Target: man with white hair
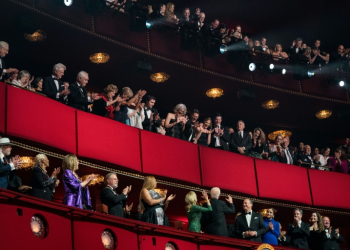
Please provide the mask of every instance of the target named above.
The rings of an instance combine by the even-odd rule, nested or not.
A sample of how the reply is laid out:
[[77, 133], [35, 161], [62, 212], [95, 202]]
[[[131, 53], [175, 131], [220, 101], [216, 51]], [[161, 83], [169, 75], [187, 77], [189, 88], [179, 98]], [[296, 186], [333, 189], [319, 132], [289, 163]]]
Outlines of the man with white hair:
[[[213, 211], [202, 214], [201, 224], [205, 233], [215, 235], [228, 237], [228, 232], [226, 223], [225, 214], [235, 214], [235, 209], [232, 198], [229, 194], [225, 201], [229, 202], [229, 206], [227, 206], [224, 201], [219, 200], [220, 195], [221, 191], [218, 187], [211, 188], [211, 199], [210, 201]], [[207, 208], [207, 202], [202, 206]]]
[[43, 81], [43, 85], [42, 90], [43, 88], [43, 93], [50, 98], [64, 103], [64, 97], [67, 97], [69, 93], [69, 90], [66, 90], [63, 85], [62, 81], [60, 80], [64, 74], [65, 70], [66, 70], [66, 66], [60, 63], [54, 65], [53, 70], [53, 74], [50, 76], [44, 78]]
[[80, 71], [77, 76], [77, 81], [70, 85], [69, 88], [70, 93], [68, 96], [68, 105], [79, 110], [86, 111], [88, 111], [88, 105], [99, 95], [96, 93], [92, 93], [92, 95], [88, 97], [88, 93], [85, 87], [89, 81], [89, 77], [88, 73], [84, 71]]
[[11, 74], [9, 73], [18, 73], [18, 70], [14, 68], [11, 68], [5, 69], [5, 65], [3, 57], [4, 58], [9, 52], [9, 45], [8, 43], [4, 41], [0, 41], [0, 81], [5, 73]]
[[10, 172], [15, 170], [21, 166], [20, 158], [17, 154], [14, 158], [11, 159], [10, 156], [12, 148], [12, 144], [8, 138], [1, 138], [0, 141], [0, 187], [6, 189], [7, 189], [9, 184], [10, 178]]

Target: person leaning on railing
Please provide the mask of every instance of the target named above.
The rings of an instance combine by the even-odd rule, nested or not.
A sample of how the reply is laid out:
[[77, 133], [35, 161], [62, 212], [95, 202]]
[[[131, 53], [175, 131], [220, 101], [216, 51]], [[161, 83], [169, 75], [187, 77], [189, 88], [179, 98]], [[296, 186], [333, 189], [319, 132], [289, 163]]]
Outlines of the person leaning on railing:
[[92, 109], [92, 113], [100, 116], [105, 117], [112, 119], [114, 119], [114, 109], [113, 104], [114, 104], [120, 100], [120, 99], [119, 95], [117, 98], [113, 99], [118, 90], [117, 86], [110, 84], [104, 89], [104, 93], [100, 94], [100, 98], [94, 101]]

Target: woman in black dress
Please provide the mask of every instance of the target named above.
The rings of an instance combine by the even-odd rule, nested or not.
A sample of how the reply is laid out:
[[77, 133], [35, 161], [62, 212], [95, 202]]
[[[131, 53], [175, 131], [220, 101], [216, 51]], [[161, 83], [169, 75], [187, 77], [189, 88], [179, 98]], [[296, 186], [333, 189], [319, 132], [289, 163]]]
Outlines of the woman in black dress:
[[184, 132], [186, 122], [188, 121], [188, 118], [185, 116], [187, 112], [187, 107], [183, 104], [177, 104], [174, 109], [174, 113], [168, 113], [165, 121], [166, 135], [176, 138], [180, 139], [184, 139], [183, 130]]
[[57, 180], [57, 176], [60, 171], [60, 168], [55, 168], [50, 178], [47, 172], [46, 168], [49, 167], [49, 161], [46, 155], [44, 154], [38, 154], [35, 158], [35, 163], [36, 163], [33, 169], [31, 180], [32, 194], [32, 196], [43, 199], [51, 201], [53, 196], [55, 187], [57, 187], [59, 183], [59, 180]]
[[94, 101], [92, 109], [92, 113], [94, 114], [112, 119], [114, 118], [114, 114], [113, 113], [114, 109], [113, 104], [121, 100], [119, 96], [113, 100], [113, 98], [118, 91], [118, 89], [116, 85], [110, 84], [104, 89], [104, 93], [100, 94], [100, 98]]
[[43, 94], [42, 89], [43, 81], [43, 77], [36, 77], [32, 83], [31, 86], [32, 84], [32, 89], [36, 92], [42, 94]]
[[196, 129], [196, 135], [194, 141], [194, 143], [199, 145], [206, 146], [210, 145], [211, 141], [211, 135], [214, 130], [215, 129], [211, 130], [212, 122], [211, 117], [210, 119], [209, 117], [204, 119], [203, 123], [200, 124]]
[[249, 155], [253, 157], [260, 158], [260, 159], [264, 158], [262, 157], [263, 153], [266, 153], [268, 156], [269, 148], [266, 142], [266, 138], [265, 134], [262, 129], [258, 127], [254, 129], [252, 137], [252, 142], [253, 146]]
[[309, 249], [316, 250], [323, 250], [323, 242], [326, 238], [325, 228], [321, 216], [318, 212], [313, 212], [310, 219], [311, 223], [310, 228], [310, 235], [308, 241], [308, 243]]

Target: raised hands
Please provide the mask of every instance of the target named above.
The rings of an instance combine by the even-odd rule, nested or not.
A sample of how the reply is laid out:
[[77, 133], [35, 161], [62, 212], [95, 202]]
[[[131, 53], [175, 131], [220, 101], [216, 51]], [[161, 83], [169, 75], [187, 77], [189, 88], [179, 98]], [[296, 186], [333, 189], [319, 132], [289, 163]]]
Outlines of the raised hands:
[[176, 195], [177, 194], [171, 194], [167, 199], [167, 201], [171, 201], [171, 200], [175, 199]]
[[55, 187], [57, 187], [59, 185], [60, 181], [57, 179], [55, 183]]
[[201, 197], [207, 201], [208, 201], [209, 197], [208, 199], [208, 195], [206, 191], [204, 189], [202, 192], [202, 196]]
[[128, 213], [132, 210], [133, 204], [132, 202], [131, 205], [127, 206], [129, 205], [125, 205], [125, 212]]
[[231, 196], [229, 194], [227, 199], [226, 197], [225, 200], [230, 203], [233, 203], [233, 200]]
[[60, 168], [55, 168], [53, 172], [52, 171], [52, 176], [53, 178], [57, 178], [57, 176], [60, 172]]

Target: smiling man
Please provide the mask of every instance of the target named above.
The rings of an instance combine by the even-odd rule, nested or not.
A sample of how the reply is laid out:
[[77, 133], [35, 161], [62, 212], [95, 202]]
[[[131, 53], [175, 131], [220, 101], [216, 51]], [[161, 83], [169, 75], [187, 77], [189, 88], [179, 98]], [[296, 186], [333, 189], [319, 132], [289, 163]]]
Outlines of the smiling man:
[[3, 57], [4, 58], [9, 52], [9, 45], [8, 43], [4, 41], [0, 41], [0, 81], [5, 73], [11, 74], [9, 73], [18, 73], [18, 70], [13, 68], [11, 68], [5, 69], [5, 65]]

